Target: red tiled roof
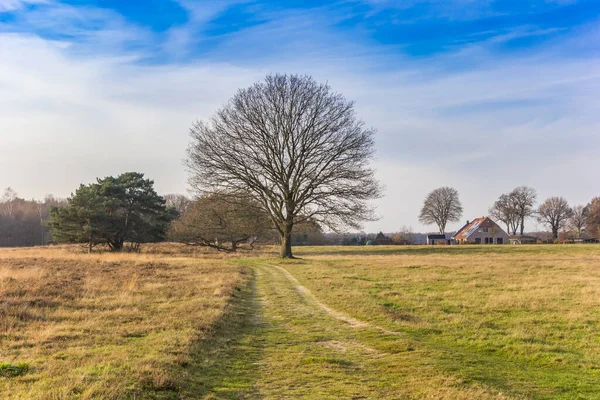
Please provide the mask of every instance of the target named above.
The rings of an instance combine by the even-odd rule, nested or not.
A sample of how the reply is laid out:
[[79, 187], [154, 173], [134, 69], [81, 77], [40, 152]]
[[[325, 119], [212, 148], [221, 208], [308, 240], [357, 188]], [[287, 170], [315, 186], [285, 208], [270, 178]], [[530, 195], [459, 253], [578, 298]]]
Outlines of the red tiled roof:
[[465, 239], [466, 239], [482, 225], [488, 218], [486, 217], [481, 217], [483, 218], [478, 218], [466, 225], [454, 235], [454, 239], [458, 240]]

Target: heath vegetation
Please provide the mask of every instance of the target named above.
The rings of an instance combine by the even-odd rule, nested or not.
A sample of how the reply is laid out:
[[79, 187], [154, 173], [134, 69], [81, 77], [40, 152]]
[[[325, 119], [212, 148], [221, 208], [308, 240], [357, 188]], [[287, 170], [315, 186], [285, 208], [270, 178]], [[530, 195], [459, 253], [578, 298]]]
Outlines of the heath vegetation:
[[8, 249], [0, 251], [0, 344], [0, 392], [7, 399], [158, 399], [321, 398], [552, 399], [597, 399], [600, 362], [597, 334], [600, 300], [600, 248], [593, 245], [493, 246], [298, 247], [295, 260], [279, 260], [277, 247], [263, 247], [254, 252], [224, 253], [207, 249], [163, 244], [144, 247], [143, 253], [85, 253], [82, 247], [57, 247], [22, 250]]
[[232, 266], [220, 258], [202, 259], [143, 254], [96, 254], [92, 256], [78, 253], [79, 248], [4, 250], [0, 252], [0, 365], [0, 391], [2, 398], [29, 399], [72, 399], [167, 398], [195, 397], [201, 392], [187, 389], [203, 375], [188, 372], [198, 368], [203, 341], [210, 339], [218, 325], [231, 310], [233, 297], [245, 290], [248, 283], [248, 269]]

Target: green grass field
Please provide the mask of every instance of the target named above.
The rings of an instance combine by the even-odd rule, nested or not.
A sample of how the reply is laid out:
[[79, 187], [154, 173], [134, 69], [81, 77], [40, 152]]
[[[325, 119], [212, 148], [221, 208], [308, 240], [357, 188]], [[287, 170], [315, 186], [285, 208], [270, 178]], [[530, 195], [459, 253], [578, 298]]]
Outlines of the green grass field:
[[420, 398], [447, 399], [600, 399], [600, 245], [541, 245], [537, 246], [373, 247], [296, 247], [297, 260], [281, 261], [275, 257], [276, 248], [228, 257], [219, 254], [170, 251], [133, 255], [84, 255], [49, 249], [0, 251], [0, 397], [10, 399], [384, 399]]

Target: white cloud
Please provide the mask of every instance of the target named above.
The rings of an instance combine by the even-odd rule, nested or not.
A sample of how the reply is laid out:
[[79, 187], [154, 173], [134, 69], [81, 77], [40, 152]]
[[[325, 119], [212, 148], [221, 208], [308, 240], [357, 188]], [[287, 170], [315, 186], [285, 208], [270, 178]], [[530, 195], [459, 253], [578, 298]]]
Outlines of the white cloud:
[[20, 10], [24, 8], [28, 5], [41, 4], [47, 4], [51, 1], [47, 0], [0, 0], [0, 12], [6, 12], [11, 11]]
[[[47, 192], [65, 196], [80, 183], [92, 181], [95, 177], [116, 174], [128, 170], [141, 170], [157, 180], [157, 187], [164, 192], [185, 191], [186, 177], [181, 163], [187, 146], [189, 125], [198, 117], [206, 117], [238, 87], [258, 79], [258, 74], [228, 65], [201, 65], [186, 67], [138, 66], [118, 57], [86, 59], [73, 57], [58, 46], [38, 38], [1, 35], [0, 40], [0, 140], [2, 144], [0, 159], [0, 186], [14, 184], [23, 195], [39, 197]], [[26, 47], [28, 52], [19, 52]]]

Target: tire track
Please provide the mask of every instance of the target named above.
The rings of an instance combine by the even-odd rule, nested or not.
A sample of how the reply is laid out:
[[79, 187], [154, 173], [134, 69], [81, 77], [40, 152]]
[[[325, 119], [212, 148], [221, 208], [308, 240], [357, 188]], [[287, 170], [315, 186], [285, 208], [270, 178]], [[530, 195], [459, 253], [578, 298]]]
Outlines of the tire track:
[[387, 335], [406, 336], [402, 333], [389, 330], [362, 320], [357, 319], [330, 307], [318, 299], [311, 290], [302, 285], [291, 273], [281, 266], [269, 264], [264, 264], [264, 266], [270, 267], [278, 270], [293, 284], [296, 291], [307, 300], [311, 301], [324, 311], [325, 313], [334, 318], [348, 324], [354, 328], [369, 328], [377, 330]]

